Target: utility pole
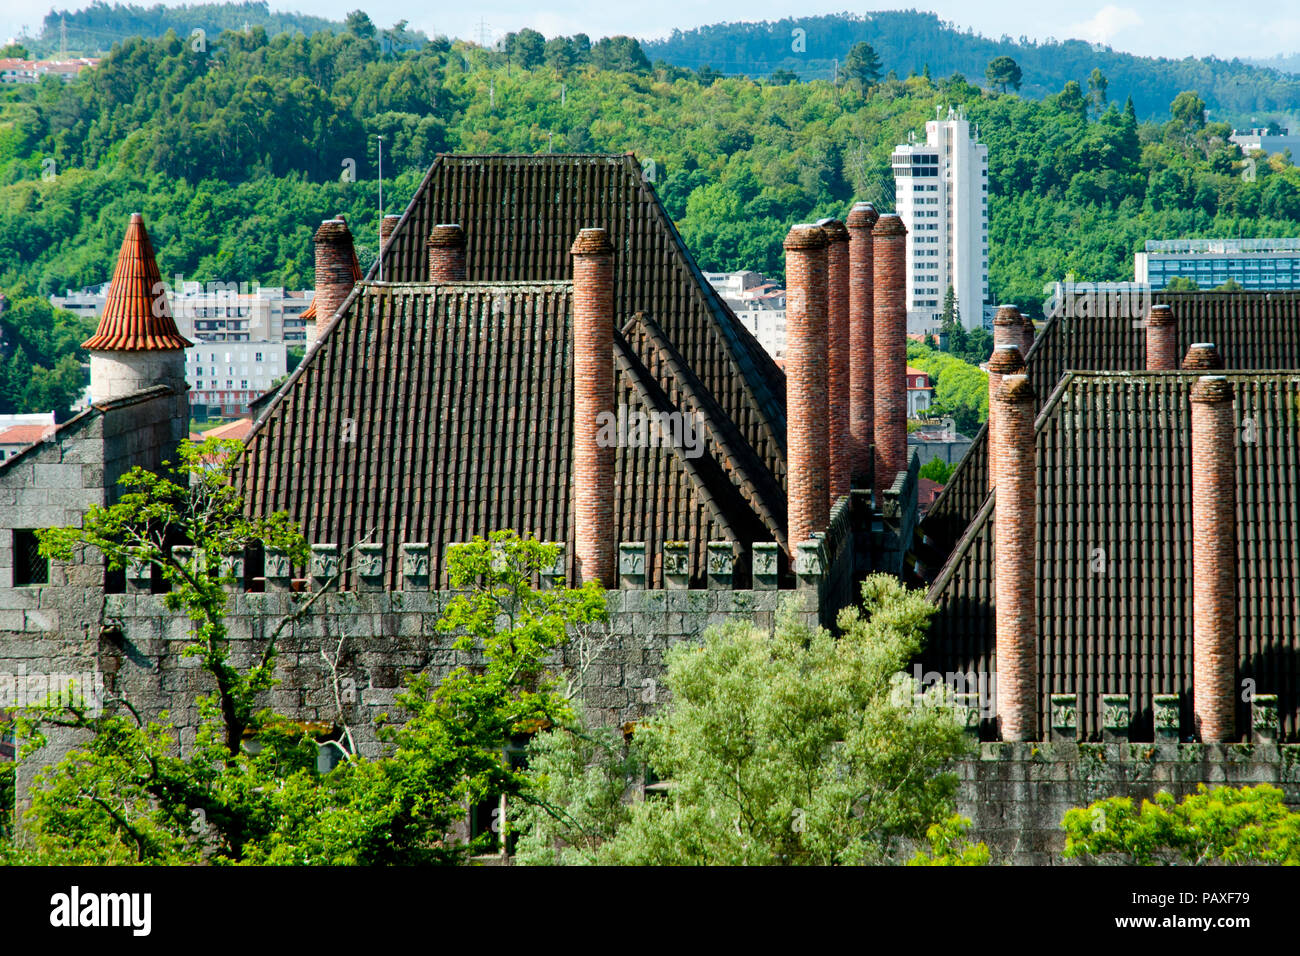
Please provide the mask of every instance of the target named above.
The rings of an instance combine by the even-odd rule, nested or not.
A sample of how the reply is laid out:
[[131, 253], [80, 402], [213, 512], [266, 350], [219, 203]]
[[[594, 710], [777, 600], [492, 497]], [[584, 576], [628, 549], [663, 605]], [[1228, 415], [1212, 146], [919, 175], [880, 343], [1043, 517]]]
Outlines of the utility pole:
[[382, 148], [384, 136], [377, 134], [376, 138], [378, 142], [378, 193], [379, 219], [381, 234], [378, 262], [378, 281], [383, 282], [382, 268], [383, 244], [382, 238], [383, 218], [382, 168]]

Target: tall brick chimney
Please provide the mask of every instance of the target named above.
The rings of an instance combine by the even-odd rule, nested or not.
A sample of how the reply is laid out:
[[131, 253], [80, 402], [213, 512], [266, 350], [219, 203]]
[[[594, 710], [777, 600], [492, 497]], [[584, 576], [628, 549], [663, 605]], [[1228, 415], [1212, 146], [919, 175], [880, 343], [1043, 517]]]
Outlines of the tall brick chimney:
[[1034, 342], [1036, 333], [1032, 319], [1026, 314], [1017, 310], [1020, 316], [1022, 327], [1022, 345], [1021, 352], [1022, 358], [1027, 358], [1030, 349]]
[[1215, 371], [1224, 369], [1224, 362], [1215, 343], [1193, 343], [1190, 347], [1183, 360], [1181, 366], [1183, 370], [1194, 371]]
[[[1018, 345], [1003, 345], [995, 348], [988, 364], [989, 392], [989, 407], [990, 413], [988, 421], [987, 439], [990, 456], [994, 455], [998, 437], [995, 430], [997, 420], [993, 413], [994, 401], [1000, 386], [1006, 376], [1024, 374], [1026, 368]], [[991, 467], [988, 472], [988, 486], [991, 490], [995, 485], [994, 471]]]
[[845, 224], [835, 219], [823, 219], [817, 223], [827, 237], [827, 335], [829, 475], [829, 501], [830, 505], [850, 491], [852, 468], [849, 417], [849, 329], [848, 324], [849, 296], [848, 277], [850, 236]]
[[995, 487], [994, 536], [996, 642], [996, 697], [1002, 739], [1010, 741], [1034, 740], [1038, 737], [1037, 623], [1036, 600], [1036, 467], [1034, 425], [1034, 394], [1025, 374], [1005, 376], [990, 406], [990, 425], [996, 420], [997, 447], [990, 445], [990, 470]]
[[873, 262], [873, 229], [880, 216], [872, 203], [860, 202], [854, 205], [847, 218], [846, 224], [849, 234], [849, 424], [852, 448], [851, 479], [864, 482], [871, 472], [874, 437]]
[[315, 293], [312, 305], [317, 330], [322, 330], [331, 322], [339, 308], [351, 292], [358, 278], [358, 273], [352, 235], [342, 216], [323, 221], [314, 236], [315, 246]]
[[[617, 587], [614, 482], [616, 447], [610, 443], [606, 448], [598, 441], [602, 413], [616, 414], [614, 379], [613, 248], [604, 228], [583, 228], [570, 249], [573, 256], [574, 414], [574, 548], [581, 582], [597, 580], [606, 588]], [[463, 235], [458, 227], [453, 227], [461, 240], [461, 275], [463, 279]], [[436, 247], [430, 239], [431, 261]]]
[[1192, 464], [1193, 600], [1193, 708], [1198, 731], [1202, 742], [1235, 741], [1237, 635], [1236, 486], [1233, 398], [1232, 387], [1224, 376], [1203, 376], [1191, 388]]
[[786, 398], [787, 402], [787, 539], [792, 558], [797, 545], [828, 526], [830, 502], [826, 278], [828, 245], [825, 232], [815, 225], [794, 225], [785, 239], [787, 296]]
[[880, 217], [873, 231], [874, 283], [874, 423], [876, 508], [880, 507], [883, 491], [891, 485], [897, 473], [905, 469], [907, 464], [906, 424], [907, 414], [906, 363], [906, 229], [900, 217], [891, 214]]
[[401, 215], [385, 215], [380, 222], [380, 246], [381, 250], [387, 245], [390, 238], [401, 218]]
[[461, 226], [457, 224], [439, 224], [434, 226], [426, 242], [429, 267], [429, 282], [434, 283], [457, 283], [466, 281], [466, 238]]
[[1145, 322], [1146, 371], [1175, 370], [1178, 366], [1175, 323], [1172, 309], [1167, 305], [1156, 304], [1151, 306]]
[[993, 337], [995, 349], [1003, 345], [1022, 345], [1023, 325], [1019, 311], [1014, 305], [1003, 304], [997, 307], [993, 322]]

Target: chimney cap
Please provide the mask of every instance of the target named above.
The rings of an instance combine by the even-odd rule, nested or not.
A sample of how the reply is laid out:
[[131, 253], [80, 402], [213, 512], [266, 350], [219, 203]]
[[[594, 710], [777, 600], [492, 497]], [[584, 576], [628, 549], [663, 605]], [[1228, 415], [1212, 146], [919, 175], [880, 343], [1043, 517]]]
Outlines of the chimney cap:
[[334, 219], [324, 220], [313, 237], [315, 242], [339, 242], [351, 240], [351, 234], [343, 217], [339, 217]]
[[1016, 306], [1007, 304], [998, 305], [994, 318], [994, 325], [1023, 325], [1019, 311]]
[[1154, 326], [1163, 327], [1172, 325], [1174, 322], [1174, 318], [1172, 310], [1170, 306], [1163, 304], [1156, 304], [1151, 306], [1147, 318], [1146, 322], [1148, 326]]
[[1035, 397], [1034, 391], [1028, 380], [1028, 376], [1022, 373], [1008, 375], [1003, 378], [1000, 386], [994, 396], [994, 400], [1006, 404], [1020, 404], [1031, 403]]
[[847, 218], [846, 223], [849, 229], [858, 228], [871, 229], [879, 221], [880, 216], [874, 205], [869, 202], [857, 202], [853, 206]]
[[582, 228], [570, 249], [571, 255], [609, 255], [613, 253], [614, 249], [609, 239], [607, 230], [600, 227]]
[[821, 228], [827, 237], [828, 243], [845, 242], [849, 241], [849, 233], [844, 223], [837, 219], [830, 217], [818, 220], [817, 226]]
[[1184, 370], [1199, 370], [1206, 371], [1224, 369], [1224, 362], [1222, 357], [1214, 343], [1194, 343], [1190, 347], [1181, 364]]
[[1192, 386], [1190, 396], [1192, 402], [1202, 404], [1215, 404], [1231, 402], [1233, 395], [1232, 387], [1225, 376], [1219, 375], [1208, 375], [1199, 378]]
[[821, 249], [828, 245], [827, 235], [818, 225], [805, 223], [792, 226], [783, 243], [783, 248], [791, 251]]
[[895, 214], [888, 214], [880, 217], [874, 228], [874, 235], [890, 237], [897, 236], [905, 236], [908, 232], [901, 218]]
[[1026, 367], [1021, 354], [1019, 347], [1015, 345], [1003, 345], [996, 348], [988, 363], [989, 372], [1005, 376], [1023, 373]]
[[435, 247], [455, 247], [464, 246], [466, 242], [464, 231], [459, 224], [451, 223], [434, 225], [426, 242], [426, 246]]

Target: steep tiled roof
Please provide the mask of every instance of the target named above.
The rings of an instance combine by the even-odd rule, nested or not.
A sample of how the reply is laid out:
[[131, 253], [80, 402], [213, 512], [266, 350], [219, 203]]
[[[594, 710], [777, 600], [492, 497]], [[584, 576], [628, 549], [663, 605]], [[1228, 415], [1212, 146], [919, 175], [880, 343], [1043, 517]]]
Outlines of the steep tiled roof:
[[[1215, 342], [1228, 369], [1300, 369], [1300, 291], [1277, 292], [1163, 292], [1154, 301], [1170, 305], [1175, 318], [1179, 361], [1193, 342]], [[1051, 394], [1067, 370], [1142, 370], [1145, 365], [1145, 330], [1130, 316], [1071, 316], [1063, 314], [1048, 319], [1027, 356], [1027, 374], [1039, 400]], [[985, 501], [987, 488], [987, 428], [981, 430], [920, 527], [929, 544], [922, 549], [921, 559], [933, 569], [942, 563]]]
[[662, 207], [641, 165], [629, 155], [438, 156], [405, 212], [383, 254], [384, 279], [399, 282], [428, 281], [426, 241], [434, 224], [456, 222], [465, 229], [467, 277], [475, 281], [569, 280], [572, 276], [571, 244], [581, 227], [605, 227], [615, 248], [615, 313], [621, 323], [640, 312], [652, 318], [766, 467], [783, 484], [785, 473], [785, 376], [705, 280]]
[[[1050, 693], [1080, 693], [1080, 725], [1089, 736], [1100, 733], [1099, 694], [1129, 693], [1138, 730], [1150, 739], [1152, 695], [1181, 693], [1190, 700], [1192, 612], [1190, 418], [1189, 391], [1201, 372], [1125, 373], [1075, 372], [1068, 374], [1045, 402], [1037, 422], [1038, 606], [1041, 726], [1046, 726]], [[1278, 693], [1283, 733], [1294, 738], [1300, 731], [1300, 470], [1300, 372], [1227, 371], [1235, 396], [1236, 421], [1239, 677], [1254, 680], [1256, 693]], [[928, 594], [939, 607], [921, 662], [927, 670], [994, 673], [993, 493], [985, 498]]]
[[[384, 542], [389, 584], [400, 587], [400, 547], [403, 542], [430, 542], [433, 578], [441, 580], [446, 545], [506, 527], [569, 544], [570, 574], [574, 557], [571, 505], [573, 400], [570, 284], [566, 282], [470, 283], [451, 285], [364, 283], [253, 428], [240, 480], [253, 511], [286, 510], [297, 518], [308, 540], [348, 547], [365, 539]], [[652, 583], [663, 585], [658, 558], [663, 541], [684, 540], [693, 545], [692, 578], [702, 584], [708, 540], [774, 540], [768, 526], [729, 474], [744, 467], [723, 464], [716, 424], [706, 421], [707, 434], [696, 458], [680, 448], [619, 447], [616, 468], [616, 521], [620, 540], [646, 541]], [[677, 402], [691, 402], [689, 374], [676, 379], [650, 371], [628, 338], [615, 334], [618, 402], [632, 411], [681, 411]], [[639, 340], [653, 335], [633, 322], [628, 333]], [[672, 354], [661, 347], [657, 361], [671, 365]]]
[[107, 295], [107, 300], [95, 335], [81, 345], [84, 349], [136, 351], [185, 349], [193, 344], [181, 336], [173, 320], [151, 243], [141, 215], [137, 213], [131, 216]]

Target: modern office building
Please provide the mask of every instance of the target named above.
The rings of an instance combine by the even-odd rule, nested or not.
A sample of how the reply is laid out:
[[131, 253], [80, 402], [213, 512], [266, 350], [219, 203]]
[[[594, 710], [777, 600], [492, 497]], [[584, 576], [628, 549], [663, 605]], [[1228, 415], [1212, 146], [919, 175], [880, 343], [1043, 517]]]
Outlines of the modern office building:
[[896, 211], [908, 229], [907, 260], [908, 333], [927, 334], [938, 330], [947, 289], [952, 286], [962, 323], [968, 329], [983, 327], [991, 318], [988, 275], [988, 146], [978, 142], [978, 129], [971, 126], [961, 111], [949, 110], [947, 118], [926, 122], [926, 142], [900, 144], [891, 155], [896, 187]]
[[1265, 239], [1206, 239], [1148, 240], [1143, 251], [1135, 253], [1135, 281], [1148, 284], [1155, 291], [1163, 290], [1174, 277], [1190, 279], [1202, 290], [1210, 290], [1231, 280], [1248, 290], [1279, 290], [1300, 288], [1300, 238], [1269, 238]]
[[250, 415], [249, 403], [267, 391], [274, 382], [287, 374], [287, 347], [285, 342], [254, 341], [224, 342], [199, 341], [186, 350], [186, 378], [190, 387], [189, 396], [192, 417], [199, 421], [215, 419], [232, 420]]
[[[292, 344], [305, 344], [306, 332], [303, 314], [311, 303], [313, 291], [293, 291], [282, 288], [231, 282], [178, 282], [176, 287], [168, 291], [168, 303], [180, 334], [186, 338], [220, 342], [283, 341]], [[86, 318], [98, 320], [104, 310], [109, 284], [105, 284], [51, 297], [51, 304]]]

